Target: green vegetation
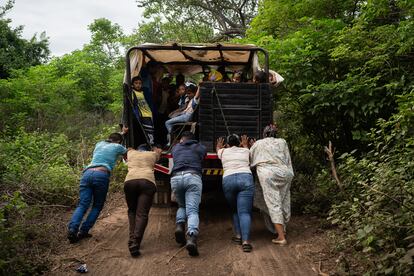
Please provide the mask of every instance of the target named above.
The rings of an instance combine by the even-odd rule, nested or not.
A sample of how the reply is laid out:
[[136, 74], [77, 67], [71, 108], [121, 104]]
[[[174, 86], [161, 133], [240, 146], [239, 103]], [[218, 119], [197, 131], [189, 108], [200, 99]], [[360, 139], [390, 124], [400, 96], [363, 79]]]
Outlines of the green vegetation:
[[[275, 116], [282, 136], [289, 142], [296, 174], [293, 186], [293, 209], [298, 213], [320, 214], [338, 227], [338, 250], [345, 250], [362, 257], [364, 268], [370, 274], [408, 275], [413, 272], [414, 238], [414, 63], [414, 2], [407, 0], [343, 0], [279, 0], [239, 1], [247, 5], [237, 13], [236, 1], [214, 1], [210, 8], [203, 6], [201, 1], [137, 1], [145, 10], [146, 21], [137, 22], [139, 27], [133, 34], [126, 36], [119, 26], [106, 19], [97, 19], [88, 26], [92, 40], [80, 50], [50, 60], [46, 35], [26, 41], [21, 36], [22, 27], [13, 30], [4, 16], [14, 3], [10, 0], [0, 10], [0, 189], [2, 196], [0, 207], [0, 274], [39, 274], [47, 268], [48, 263], [26, 245], [43, 238], [46, 226], [27, 227], [42, 214], [45, 205], [74, 205], [77, 196], [79, 172], [88, 161], [94, 142], [111, 131], [118, 122], [121, 106], [124, 47], [143, 42], [208, 42], [223, 39], [238, 43], [252, 43], [263, 47], [269, 51], [271, 66], [286, 79], [275, 93]], [[324, 156], [323, 148], [331, 140], [334, 146], [340, 184], [331, 177], [330, 167]], [[37, 252], [51, 248], [51, 241], [46, 239]], [[121, 168], [113, 177], [121, 180], [124, 172]]]
[[[45, 254], [55, 248], [57, 240], [56, 225], [50, 222], [44, 221], [49, 208], [63, 208], [76, 204], [78, 191], [78, 183], [81, 170], [89, 162], [95, 142], [113, 131], [119, 119], [121, 104], [123, 69], [121, 41], [125, 38], [119, 26], [105, 19], [97, 19], [88, 27], [91, 32], [91, 41], [82, 49], [48, 61], [48, 42], [43, 34], [41, 42], [34, 38], [28, 41], [21, 37], [22, 26], [14, 31], [10, 26], [10, 20], [4, 18], [5, 12], [12, 7], [13, 2], [9, 1], [0, 14], [0, 138], [0, 191], [2, 195], [0, 202], [0, 274], [25, 275], [37, 275], [48, 269], [49, 261]], [[117, 180], [122, 179], [125, 170], [121, 170], [113, 177]]]
[[[372, 273], [406, 275], [412, 273], [414, 251], [413, 247], [414, 221], [413, 197], [414, 193], [413, 146], [414, 40], [414, 5], [412, 1], [340, 1], [318, 0], [309, 1], [265, 0], [242, 42], [251, 42], [264, 47], [269, 51], [271, 64], [286, 80], [276, 96], [277, 123], [290, 144], [297, 176], [292, 184], [294, 197], [293, 208], [303, 207], [297, 211], [329, 213], [329, 219], [343, 230], [344, 237], [338, 247], [362, 251], [361, 256], [372, 259], [366, 264]], [[341, 182], [340, 186], [332, 179], [323, 159], [323, 147], [331, 140], [336, 149], [338, 172]], [[306, 205], [294, 203], [309, 202]]]

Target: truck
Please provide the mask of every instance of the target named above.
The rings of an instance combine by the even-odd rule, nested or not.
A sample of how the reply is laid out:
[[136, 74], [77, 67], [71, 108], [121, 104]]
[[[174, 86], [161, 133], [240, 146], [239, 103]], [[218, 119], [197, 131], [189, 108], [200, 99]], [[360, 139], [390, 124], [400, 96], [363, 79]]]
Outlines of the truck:
[[[141, 143], [146, 143], [146, 138], [142, 126], [134, 115], [131, 96], [132, 92], [131, 81], [134, 76], [159, 76], [166, 73], [173, 75], [182, 74], [187, 77], [193, 77], [199, 74], [203, 76], [218, 68], [225, 68], [225, 72], [239, 72], [244, 77], [242, 82], [229, 82], [203, 81], [200, 85], [200, 101], [191, 122], [176, 125], [176, 137], [185, 129], [191, 130], [199, 141], [207, 148], [208, 152], [203, 163], [203, 192], [216, 189], [220, 186], [223, 172], [221, 162], [218, 158], [215, 149], [217, 138], [233, 134], [245, 134], [254, 139], [262, 139], [262, 129], [273, 121], [273, 109], [272, 86], [269, 82], [269, 59], [267, 51], [253, 45], [225, 44], [152, 44], [146, 43], [129, 49], [126, 54], [126, 66], [123, 89], [123, 124], [129, 128], [125, 141], [127, 147], [137, 148]], [[155, 168], [155, 174], [158, 190], [154, 203], [169, 205], [170, 201], [170, 191], [169, 180], [173, 162], [171, 154], [166, 150]], [[255, 83], [250, 81], [255, 73], [260, 70], [265, 73], [266, 79], [263, 83]], [[259, 61], [263, 63], [263, 67], [260, 66]]]

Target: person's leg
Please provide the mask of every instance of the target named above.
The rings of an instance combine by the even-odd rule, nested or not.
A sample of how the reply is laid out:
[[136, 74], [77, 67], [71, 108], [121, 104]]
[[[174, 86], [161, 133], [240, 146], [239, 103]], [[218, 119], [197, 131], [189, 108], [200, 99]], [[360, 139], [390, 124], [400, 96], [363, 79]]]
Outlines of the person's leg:
[[187, 187], [185, 195], [185, 199], [186, 213], [188, 220], [188, 227], [187, 234], [193, 234], [198, 236], [199, 232], [199, 205], [201, 201], [202, 185], [202, 181], [201, 176], [193, 174], [184, 175], [186, 187]]
[[275, 228], [278, 234], [278, 235], [277, 239], [273, 241], [274, 243], [282, 245], [286, 244], [286, 224], [290, 219], [290, 184], [292, 179], [290, 178], [283, 181], [285, 183], [280, 183], [276, 186], [276, 190], [278, 190], [278, 194], [280, 195], [280, 207], [283, 219], [283, 223], [275, 223]]
[[163, 145], [167, 143], [166, 139], [168, 132], [167, 134], [167, 130], [165, 126], [165, 123], [168, 118], [168, 116], [164, 114], [158, 113], [157, 119], [154, 123], [156, 127], [155, 128], [155, 142]]
[[263, 168], [260, 166], [257, 167], [257, 172], [261, 187], [262, 187], [265, 201], [268, 208], [270, 217], [278, 235], [277, 239], [272, 240], [272, 242], [282, 245], [286, 244], [286, 241], [283, 229], [284, 229], [284, 220], [282, 208], [282, 199], [279, 186], [272, 182], [273, 175], [273, 171], [269, 168]]
[[141, 120], [141, 122], [145, 132], [149, 139], [150, 144], [153, 145], [154, 143], [154, 126], [152, 118], [146, 117], [142, 117]]
[[109, 174], [105, 172], [98, 171], [94, 171], [92, 180], [93, 194], [93, 204], [88, 216], [86, 220], [82, 224], [80, 228], [80, 234], [86, 235], [95, 223], [104, 205], [109, 185]]
[[126, 181], [124, 184], [124, 191], [127, 204], [128, 208], [129, 231], [129, 239], [128, 244], [129, 246], [133, 243], [134, 239], [134, 233], [136, 225], [136, 223], [135, 216], [136, 218], [137, 200], [138, 196], [137, 185], [136, 180], [129, 180], [131, 181]]
[[184, 176], [186, 187], [185, 199], [186, 207], [186, 214], [188, 218], [188, 226], [187, 233], [188, 237], [186, 245], [186, 249], [188, 250], [190, 256], [198, 256], [197, 239], [199, 232], [199, 205], [201, 200], [202, 186], [202, 181], [201, 176], [193, 174], [186, 174]]
[[156, 191], [156, 187], [154, 183], [144, 179], [139, 179], [139, 194], [137, 204], [136, 221], [135, 234], [134, 232], [135, 242], [139, 248], [148, 222], [148, 215], [153, 202], [154, 195]]
[[166, 127], [169, 134], [171, 134], [172, 129], [173, 125], [177, 123], [181, 123], [188, 122], [191, 118], [191, 114], [184, 114], [177, 116], [166, 121], [165, 124]]
[[253, 204], [254, 190], [253, 178], [252, 174], [244, 173], [240, 173], [242, 174], [238, 174], [238, 182], [240, 186], [241, 190], [237, 196], [237, 207], [238, 215], [240, 223], [241, 233], [243, 243], [249, 243], [250, 239], [251, 217], [252, 208]]
[[176, 215], [176, 222], [175, 239], [177, 243], [181, 245], [185, 244], [185, 223], [187, 218], [186, 214], [185, 205], [185, 188], [183, 184], [183, 176], [176, 176], [171, 178], [171, 186], [172, 192], [175, 196], [178, 206], [177, 212]]
[[290, 193], [290, 189], [292, 178], [288, 178], [290, 179], [286, 179], [286, 185], [285, 185], [281, 187], [282, 206], [282, 210], [284, 221], [283, 230], [284, 228], [284, 232], [286, 235], [286, 226], [287, 222], [289, 222], [291, 215]]
[[[223, 189], [224, 195], [230, 207], [230, 208], [232, 215], [233, 224], [233, 228], [235, 235], [235, 237], [241, 239], [241, 234], [239, 218], [237, 212], [237, 195], [238, 191], [239, 190], [235, 189], [236, 184], [235, 181], [236, 181], [236, 177], [233, 173], [233, 175], [230, 175], [223, 178]], [[234, 239], [237, 243], [240, 240]]]
[[187, 219], [185, 205], [186, 207], [185, 196], [185, 190], [183, 186], [183, 176], [176, 176], [171, 178], [171, 188], [173, 193], [175, 194], [178, 206], [177, 212], [176, 215], [176, 223], [186, 223], [186, 217]]
[[78, 230], [79, 232], [79, 227], [82, 221], [83, 217], [88, 209], [92, 200], [93, 191], [90, 185], [92, 175], [91, 171], [85, 171], [82, 176], [80, 183], [79, 198], [79, 202], [77, 207], [73, 214], [68, 227], [68, 239], [69, 237], [70, 234], [74, 243], [77, 236]]

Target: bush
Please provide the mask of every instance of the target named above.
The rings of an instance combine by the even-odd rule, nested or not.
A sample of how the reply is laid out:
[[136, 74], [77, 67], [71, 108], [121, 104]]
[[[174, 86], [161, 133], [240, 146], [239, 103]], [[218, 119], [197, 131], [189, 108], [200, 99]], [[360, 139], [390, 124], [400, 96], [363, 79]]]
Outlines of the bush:
[[28, 220], [33, 216], [33, 212], [24, 201], [20, 193], [17, 192], [11, 195], [3, 195], [1, 199], [2, 203], [0, 207], [0, 275], [39, 275], [47, 269], [47, 261], [41, 258], [37, 258], [32, 254], [35, 249], [27, 244], [28, 240], [33, 239], [36, 234], [36, 227], [28, 223]]
[[21, 131], [13, 137], [9, 137], [0, 139], [0, 156], [2, 166], [0, 169], [0, 178], [3, 191], [20, 191], [29, 202], [35, 204], [40, 203], [57, 204], [73, 204], [77, 191], [79, 175], [76, 167], [71, 166], [71, 161], [70, 156], [72, 153], [73, 144], [69, 142], [66, 136], [62, 134], [58, 135], [38, 132], [30, 133]]
[[330, 214], [331, 222], [338, 225], [346, 231], [348, 242], [352, 242], [355, 249], [374, 257], [374, 264], [373, 271], [383, 274], [406, 275], [413, 273], [414, 239], [414, 139], [412, 126], [414, 121], [413, 107], [414, 103], [414, 90], [409, 94], [399, 98], [399, 112], [392, 116], [389, 121], [379, 120], [378, 128], [372, 131], [369, 137], [372, 149], [369, 153], [362, 157], [357, 157], [352, 154], [343, 154], [338, 170], [343, 182], [344, 188], [342, 195], [343, 200], [333, 205]]

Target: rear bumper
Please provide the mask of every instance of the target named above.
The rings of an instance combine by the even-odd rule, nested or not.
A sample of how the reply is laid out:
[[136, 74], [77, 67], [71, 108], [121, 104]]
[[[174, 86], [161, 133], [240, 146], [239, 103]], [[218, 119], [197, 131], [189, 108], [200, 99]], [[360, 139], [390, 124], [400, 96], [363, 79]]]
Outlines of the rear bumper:
[[[204, 176], [211, 178], [211, 177], [215, 178], [223, 176], [223, 171], [221, 163], [216, 153], [208, 153], [204, 159], [202, 172]], [[161, 158], [161, 162], [156, 164], [154, 170], [156, 171], [156, 175], [163, 175], [165, 180], [166, 175], [168, 178], [170, 177], [173, 165], [173, 161], [171, 153], [162, 154]]]

